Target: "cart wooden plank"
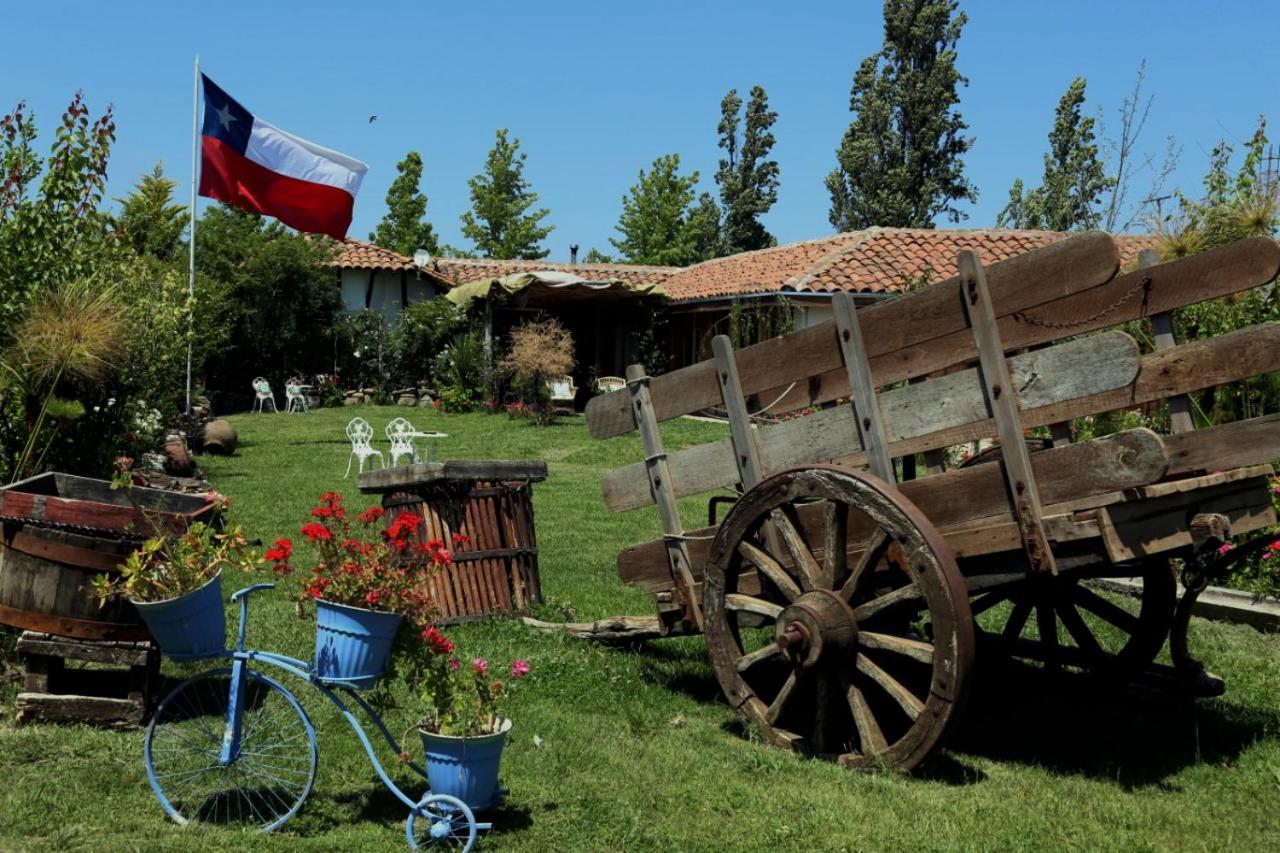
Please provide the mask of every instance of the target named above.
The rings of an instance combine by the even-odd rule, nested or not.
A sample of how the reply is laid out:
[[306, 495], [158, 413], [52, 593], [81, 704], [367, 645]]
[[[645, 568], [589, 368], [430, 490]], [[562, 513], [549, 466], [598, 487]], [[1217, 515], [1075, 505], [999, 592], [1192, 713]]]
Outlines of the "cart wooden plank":
[[[1167, 350], [1143, 356], [1138, 376], [1132, 386], [1050, 405], [1023, 409], [1020, 414], [1025, 427], [1041, 426], [1097, 413], [1125, 409], [1280, 369], [1280, 324], [1269, 323], [1186, 344]], [[891, 455], [899, 456], [991, 437], [996, 430], [990, 418], [893, 443], [890, 448]], [[1238, 460], [1199, 466], [1209, 468], [1249, 464], [1280, 458], [1280, 454], [1237, 448]], [[861, 451], [853, 450], [846, 455], [834, 459], [839, 464], [854, 466], [864, 464]], [[1207, 458], [1208, 454], [1198, 452], [1199, 459]]]
[[1170, 461], [1169, 475], [1207, 470], [1232, 468], [1280, 459], [1280, 412], [1255, 418], [1204, 428], [1191, 433], [1176, 434], [1165, 439]]
[[[1111, 332], [1020, 355], [1010, 360], [1013, 383], [1025, 405], [1035, 409], [1073, 398], [1097, 396], [1105, 390], [1122, 389], [1134, 382], [1139, 362], [1136, 344], [1122, 332]], [[940, 378], [887, 391], [877, 396], [888, 440], [893, 442], [977, 423], [990, 423], [977, 368], [970, 368]], [[765, 473], [800, 464], [850, 459], [855, 452], [861, 455], [853, 413], [846, 405], [755, 431]], [[677, 498], [739, 483], [730, 441], [699, 445], [670, 454], [671, 484]], [[644, 463], [637, 463], [605, 473], [602, 486], [606, 505], [614, 511], [638, 508], [654, 502]], [[890, 455], [903, 455], [892, 445]]]
[[[1116, 492], [1158, 481], [1168, 468], [1162, 439], [1148, 429], [1136, 429], [1084, 443], [1042, 451], [1031, 456], [1032, 465], [1042, 485], [1042, 500], [1048, 505]], [[999, 465], [981, 465], [902, 483], [900, 489], [937, 526], [956, 524], [976, 518], [989, 518], [993, 524], [1014, 519]], [[618, 572], [624, 582], [651, 590], [672, 588], [662, 539], [625, 548], [618, 556]], [[715, 527], [689, 532], [686, 544], [691, 565], [699, 572], [707, 557]], [[820, 507], [799, 511], [801, 531], [808, 541], [819, 542], [823, 523]], [[859, 542], [857, 527], [850, 527], [848, 534], [851, 542]]]

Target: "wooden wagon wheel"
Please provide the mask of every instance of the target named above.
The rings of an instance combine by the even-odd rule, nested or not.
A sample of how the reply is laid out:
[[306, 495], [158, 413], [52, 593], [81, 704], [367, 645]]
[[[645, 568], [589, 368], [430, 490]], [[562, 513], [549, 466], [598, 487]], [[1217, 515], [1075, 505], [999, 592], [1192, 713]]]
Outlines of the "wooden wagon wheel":
[[1077, 573], [1031, 578], [976, 594], [970, 606], [978, 623], [980, 640], [1017, 658], [1036, 661], [1055, 671], [1067, 665], [1106, 675], [1126, 676], [1144, 668], [1156, 657], [1169, 633], [1176, 604], [1176, 580], [1174, 566], [1168, 559], [1152, 558], [1137, 565], [1132, 572], [1143, 584], [1138, 599], [1107, 595], [1084, 582], [1088, 578]]
[[[717, 533], [705, 572], [703, 601], [708, 649], [720, 683], [732, 706], [771, 742], [856, 767], [911, 769], [937, 745], [963, 701], [972, 664], [974, 635], [965, 587], [952, 552], [934, 526], [900, 492], [872, 476], [830, 465], [784, 471], [756, 485], [734, 506]], [[768, 541], [782, 542], [781, 554], [769, 554]]]

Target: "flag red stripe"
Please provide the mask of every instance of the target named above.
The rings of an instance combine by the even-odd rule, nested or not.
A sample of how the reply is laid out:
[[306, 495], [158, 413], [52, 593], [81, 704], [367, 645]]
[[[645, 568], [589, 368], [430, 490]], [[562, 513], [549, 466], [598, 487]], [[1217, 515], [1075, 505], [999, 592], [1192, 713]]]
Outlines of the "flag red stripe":
[[247, 210], [271, 216], [300, 231], [325, 234], [340, 240], [344, 238], [352, 218], [354, 199], [349, 193], [336, 187], [308, 182], [274, 172], [240, 154], [219, 139], [205, 135], [202, 139], [202, 166], [198, 194]]

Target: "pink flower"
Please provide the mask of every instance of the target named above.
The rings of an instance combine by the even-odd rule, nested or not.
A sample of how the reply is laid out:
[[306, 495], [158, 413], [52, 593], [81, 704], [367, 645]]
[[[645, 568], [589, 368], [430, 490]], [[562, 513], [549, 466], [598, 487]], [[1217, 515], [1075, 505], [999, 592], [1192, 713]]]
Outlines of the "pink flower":
[[450, 658], [449, 664], [452, 669], [456, 671], [460, 669], [461, 665], [460, 661], [456, 657]]
[[1233, 547], [1231, 543], [1223, 543], [1218, 549], [1218, 554], [1225, 554], [1231, 551]]
[[1269, 544], [1268, 548], [1272, 551], [1280, 551], [1280, 540], [1275, 540]]
[[510, 676], [513, 680], [518, 679], [530, 673], [530, 666], [528, 662], [523, 660], [515, 660], [512, 664]]
[[482, 658], [473, 659], [472, 670], [483, 675], [487, 674], [487, 661]]
[[1265, 551], [1261, 556], [1261, 560], [1268, 560], [1272, 558], [1273, 554], [1271, 551]]

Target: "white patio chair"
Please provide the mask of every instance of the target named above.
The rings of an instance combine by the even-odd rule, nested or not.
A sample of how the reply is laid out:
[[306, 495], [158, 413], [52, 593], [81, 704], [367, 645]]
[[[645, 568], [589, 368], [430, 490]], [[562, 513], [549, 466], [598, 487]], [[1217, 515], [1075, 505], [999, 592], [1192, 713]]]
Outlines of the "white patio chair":
[[375, 456], [379, 459], [382, 467], [386, 467], [385, 459], [382, 452], [372, 447], [371, 442], [375, 435], [373, 428], [364, 418], [356, 417], [351, 420], [346, 428], [346, 434], [351, 442], [351, 450], [348, 463], [348, 467], [344, 477], [349, 476], [352, 458], [357, 458], [359, 462], [358, 473], [363, 473], [363, 469], [366, 459]]
[[613, 376], [601, 376], [596, 379], [594, 383], [594, 387], [597, 394], [603, 394], [622, 389], [626, 387], [626, 382], [624, 378]]
[[390, 465], [394, 467], [401, 456], [408, 456], [410, 462], [418, 462], [418, 454], [413, 442], [418, 432], [407, 419], [398, 416], [386, 425], [385, 434], [390, 443], [389, 455], [390, 459]]
[[255, 398], [252, 410], [260, 412], [265, 411], [265, 405], [268, 401], [272, 408], [273, 412], [278, 412], [274, 396], [269, 384], [265, 378], [258, 377], [253, 380], [252, 384], [255, 394]]
[[550, 396], [550, 401], [553, 406], [562, 406], [573, 412], [577, 390], [571, 375], [564, 375], [550, 378], [546, 382]]
[[309, 411], [309, 405], [300, 380], [296, 378], [291, 378], [286, 384], [286, 412], [305, 413]]

